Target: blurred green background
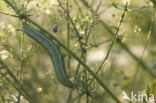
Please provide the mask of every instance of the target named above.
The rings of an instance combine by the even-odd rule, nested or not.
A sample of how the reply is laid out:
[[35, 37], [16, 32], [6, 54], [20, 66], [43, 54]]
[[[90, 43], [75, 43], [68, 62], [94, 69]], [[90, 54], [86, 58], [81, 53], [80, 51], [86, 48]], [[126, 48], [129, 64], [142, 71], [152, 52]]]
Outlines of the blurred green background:
[[[154, 12], [151, 0], [69, 0], [69, 12], [74, 22], [82, 37], [82, 41], [86, 40], [84, 32], [88, 26], [91, 33], [88, 43], [85, 47], [87, 51], [86, 58], [86, 62], [95, 72], [104, 58], [110, 45], [112, 38], [109, 29], [115, 33], [122, 15], [123, 11], [116, 8], [111, 4], [114, 3], [120, 7], [124, 8], [125, 3], [128, 2], [129, 11], [126, 12], [126, 15], [119, 31], [119, 39], [140, 59], [144, 49], [152, 20], [152, 16]], [[26, 90], [36, 103], [67, 103], [69, 95], [71, 90], [68, 88], [63, 86], [56, 78], [52, 63], [46, 50], [39, 44], [24, 33], [23, 51], [24, 57], [22, 83]], [[117, 97], [122, 98], [122, 91], [126, 91], [129, 95], [133, 90], [135, 93], [142, 92], [146, 92], [154, 94], [156, 97], [156, 80], [153, 78], [145, 71], [138, 64], [123, 48], [123, 47], [116, 42], [112, 49], [108, 59], [98, 75]], [[65, 17], [66, 13], [62, 9], [55, 0], [9, 0], [15, 5], [22, 10], [23, 4], [28, 14], [32, 15], [31, 18], [47, 30], [51, 32], [65, 44], [67, 44], [67, 21]], [[15, 76], [19, 79], [21, 60], [21, 41], [23, 33], [15, 30], [21, 28], [20, 21], [19, 19], [13, 17], [0, 14], [0, 55], [1, 59], [9, 68]], [[0, 103], [16, 103], [18, 92], [13, 86], [13, 84], [17, 85], [5, 69], [0, 69]], [[152, 27], [152, 33], [142, 60], [155, 74], [156, 72], [156, 36], [155, 21]], [[90, 86], [93, 90], [91, 91], [92, 97], [89, 98], [89, 103], [115, 103], [112, 99], [99, 85], [95, 80]], [[81, 55], [78, 41], [72, 25], [70, 23], [70, 38], [71, 50], [79, 56]], [[0, 11], [11, 14], [16, 14], [3, 0], [0, 0]], [[67, 68], [68, 74], [73, 77], [78, 63], [75, 59], [71, 57], [71, 68]], [[74, 90], [72, 94], [71, 100], [73, 99], [81, 93], [81, 89], [77, 90]], [[86, 96], [82, 95], [79, 103], [86, 103]], [[67, 67], [68, 54], [65, 50], [61, 49], [66, 55], [65, 62]], [[66, 9], [66, 1], [62, 0], [61, 3]], [[138, 8], [144, 6], [146, 7], [138, 10], [130, 11], [132, 9]], [[53, 33], [53, 29], [57, 25], [58, 32]], [[23, 97], [21, 103], [28, 103], [28, 101]], [[96, 16], [92, 11], [96, 10], [99, 5], [99, 8]], [[82, 1], [86, 1], [90, 7], [89, 9]], [[101, 22], [101, 21], [105, 22], [108, 27], [107, 29]], [[10, 79], [10, 82], [6, 81], [6, 77]], [[78, 98], [72, 103], [77, 103]], [[123, 101], [123, 103], [128, 103], [127, 101]], [[95, 20], [95, 24], [91, 24], [94, 22]], [[88, 72], [89, 77], [91, 77]], [[99, 43], [103, 44], [98, 45]]]

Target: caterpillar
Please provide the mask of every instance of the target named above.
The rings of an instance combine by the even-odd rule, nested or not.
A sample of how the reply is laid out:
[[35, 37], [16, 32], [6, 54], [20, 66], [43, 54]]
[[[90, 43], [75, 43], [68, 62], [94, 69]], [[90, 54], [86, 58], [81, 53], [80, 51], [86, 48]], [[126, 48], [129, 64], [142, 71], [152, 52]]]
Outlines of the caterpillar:
[[59, 44], [56, 43], [49, 38], [51, 37], [49, 37], [40, 31], [34, 28], [28, 24], [23, 22], [22, 25], [22, 31], [26, 33], [29, 36], [41, 44], [48, 52], [50, 57], [53, 64], [54, 70], [57, 78], [60, 82], [62, 84], [67, 87], [72, 88], [75, 86], [75, 82], [74, 84], [72, 81], [70, 81], [65, 68], [65, 64], [64, 60], [65, 54], [61, 53]]

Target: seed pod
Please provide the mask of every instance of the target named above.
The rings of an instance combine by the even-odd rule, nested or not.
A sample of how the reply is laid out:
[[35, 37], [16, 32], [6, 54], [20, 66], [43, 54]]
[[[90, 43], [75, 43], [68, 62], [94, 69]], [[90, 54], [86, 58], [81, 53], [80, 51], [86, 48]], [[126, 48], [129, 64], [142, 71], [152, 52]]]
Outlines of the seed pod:
[[55, 34], [58, 30], [57, 25], [54, 25], [53, 30], [53, 31]]

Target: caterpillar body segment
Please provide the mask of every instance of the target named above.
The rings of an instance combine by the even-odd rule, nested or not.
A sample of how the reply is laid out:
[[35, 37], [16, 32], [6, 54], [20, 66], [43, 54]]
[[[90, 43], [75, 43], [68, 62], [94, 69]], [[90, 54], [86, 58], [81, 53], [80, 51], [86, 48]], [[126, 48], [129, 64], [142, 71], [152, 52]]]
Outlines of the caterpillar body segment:
[[24, 23], [22, 25], [22, 31], [23, 31], [29, 36], [38, 42], [44, 47], [48, 50], [49, 54], [50, 57], [53, 64], [53, 65], [57, 79], [65, 86], [70, 87], [68, 88], [72, 88], [76, 85], [71, 81], [69, 79], [65, 68], [65, 64], [64, 60], [65, 54], [61, 53], [59, 44], [57, 44], [53, 41], [47, 36], [43, 33], [29, 25], [30, 24]]

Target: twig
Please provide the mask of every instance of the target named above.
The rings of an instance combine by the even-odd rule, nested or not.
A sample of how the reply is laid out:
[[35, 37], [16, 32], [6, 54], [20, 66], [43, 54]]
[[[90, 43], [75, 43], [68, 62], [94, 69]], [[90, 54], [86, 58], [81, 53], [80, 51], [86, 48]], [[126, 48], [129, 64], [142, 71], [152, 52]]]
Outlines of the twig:
[[[68, 19], [69, 17], [69, 0], [66, 0], [66, 4], [67, 12], [67, 45], [70, 49], [70, 24]], [[68, 64], [67, 65], [69, 70], [70, 66], [70, 60], [71, 58], [69, 54], [68, 57]]]
[[24, 42], [24, 34], [23, 32], [21, 39], [21, 56], [22, 60], [20, 62], [20, 70], [19, 81], [19, 85], [18, 98], [18, 102], [16, 103], [20, 103], [21, 92], [22, 86], [23, 72], [24, 56], [23, 44]]
[[[69, 22], [71, 23], [75, 32], [78, 39], [79, 45], [80, 43], [81, 54], [83, 58], [84, 61], [85, 59], [84, 50], [82, 41], [81, 40], [80, 34], [73, 21], [71, 17], [70, 16], [69, 14], [67, 18], [65, 15], [65, 17], [68, 21]], [[67, 13], [67, 11], [63, 6], [59, 0], [56, 1], [58, 2], [60, 6], [64, 11], [65, 12]]]
[[[140, 60], [141, 62], [143, 60], [144, 54], [148, 45], [151, 35], [152, 31], [155, 18], [156, 7], [155, 9], [155, 7], [153, 7], [154, 11], [153, 12], [152, 19], [149, 30], [146, 41], [143, 51], [141, 55]], [[139, 71], [140, 65], [137, 65], [136, 71], [134, 75], [132, 81], [133, 86], [134, 85], [134, 81], [135, 81]]]

